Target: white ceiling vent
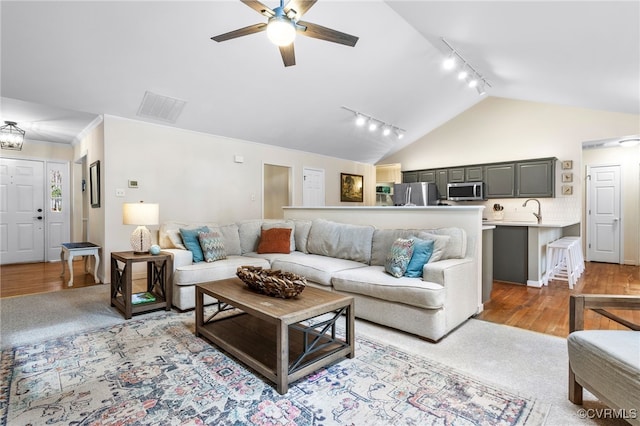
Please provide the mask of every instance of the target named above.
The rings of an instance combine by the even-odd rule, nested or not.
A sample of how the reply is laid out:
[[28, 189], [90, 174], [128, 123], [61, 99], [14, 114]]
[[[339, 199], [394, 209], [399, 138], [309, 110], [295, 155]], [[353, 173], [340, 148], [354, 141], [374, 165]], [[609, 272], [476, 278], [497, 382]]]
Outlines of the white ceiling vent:
[[137, 113], [138, 116], [146, 117], [173, 123], [175, 123], [178, 117], [181, 113], [186, 103], [186, 101], [161, 95], [146, 91], [141, 104]]

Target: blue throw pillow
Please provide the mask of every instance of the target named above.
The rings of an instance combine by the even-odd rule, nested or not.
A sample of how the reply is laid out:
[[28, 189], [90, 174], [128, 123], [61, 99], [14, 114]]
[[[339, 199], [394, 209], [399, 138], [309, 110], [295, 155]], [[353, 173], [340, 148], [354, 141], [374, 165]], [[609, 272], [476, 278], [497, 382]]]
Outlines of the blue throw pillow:
[[184, 244], [187, 249], [192, 252], [193, 260], [194, 263], [201, 262], [205, 259], [201, 248], [198, 234], [201, 232], [209, 232], [209, 228], [206, 226], [204, 226], [199, 228], [191, 229], [180, 228], [179, 230]]
[[414, 242], [414, 247], [411, 259], [408, 264], [407, 269], [404, 275], [408, 277], [413, 277], [415, 278], [423, 276], [423, 267], [429, 260], [432, 255], [434, 247], [434, 240], [425, 240], [417, 238], [413, 238]]

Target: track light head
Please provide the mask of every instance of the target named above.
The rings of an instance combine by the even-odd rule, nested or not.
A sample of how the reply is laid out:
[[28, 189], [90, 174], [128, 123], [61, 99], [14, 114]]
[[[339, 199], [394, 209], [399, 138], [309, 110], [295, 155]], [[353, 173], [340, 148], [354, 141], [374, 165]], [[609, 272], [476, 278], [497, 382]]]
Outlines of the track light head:
[[378, 128], [378, 125], [374, 120], [370, 119], [369, 122], [369, 128], [368, 126], [369, 131], [373, 132], [374, 131]]
[[355, 122], [357, 124], [355, 125], [362, 126], [365, 124], [366, 120], [364, 116], [360, 114], [356, 114], [356, 118]]

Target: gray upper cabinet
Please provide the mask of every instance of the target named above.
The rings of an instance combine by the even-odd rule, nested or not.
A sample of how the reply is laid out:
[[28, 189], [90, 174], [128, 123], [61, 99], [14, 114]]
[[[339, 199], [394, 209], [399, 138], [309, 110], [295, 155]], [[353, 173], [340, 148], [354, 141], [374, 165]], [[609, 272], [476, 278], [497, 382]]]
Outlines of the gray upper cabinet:
[[463, 168], [450, 168], [452, 169], [448, 169], [448, 182], [454, 183], [463, 182], [465, 181], [465, 169]]
[[402, 182], [405, 183], [411, 183], [418, 182], [418, 172], [414, 171], [410, 171], [406, 172], [402, 172]]
[[465, 175], [465, 182], [479, 182], [483, 181], [484, 175], [483, 170], [484, 172], [484, 167], [480, 165], [478, 166], [465, 167], [464, 171]]
[[446, 199], [448, 183], [469, 182], [485, 182], [486, 198], [506, 198], [555, 197], [555, 170], [556, 158], [541, 158], [536, 159], [490, 164], [483, 164], [434, 169], [417, 170], [403, 172], [403, 182], [407, 183], [418, 182], [436, 183], [439, 199]]
[[449, 176], [447, 169], [439, 169], [435, 171], [436, 173], [436, 182], [438, 197], [440, 199], [447, 199], [447, 187]]
[[485, 166], [484, 170], [486, 193], [487, 198], [513, 198], [515, 195], [515, 189], [514, 185], [515, 179], [515, 163], [504, 163], [502, 164], [493, 164]]
[[436, 183], [436, 174], [435, 170], [426, 170], [422, 171], [418, 171], [418, 181], [421, 182]]
[[554, 197], [555, 193], [555, 159], [544, 159], [544, 160], [521, 162], [516, 163], [516, 197]]

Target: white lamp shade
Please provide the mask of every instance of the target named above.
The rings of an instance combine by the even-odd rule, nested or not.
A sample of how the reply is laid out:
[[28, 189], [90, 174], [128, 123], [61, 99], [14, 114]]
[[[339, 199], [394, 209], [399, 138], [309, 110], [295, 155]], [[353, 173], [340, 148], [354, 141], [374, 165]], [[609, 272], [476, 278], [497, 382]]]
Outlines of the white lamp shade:
[[127, 203], [123, 204], [123, 224], [128, 225], [157, 225], [159, 222], [159, 204], [147, 203], [139, 202], [141, 203]]

